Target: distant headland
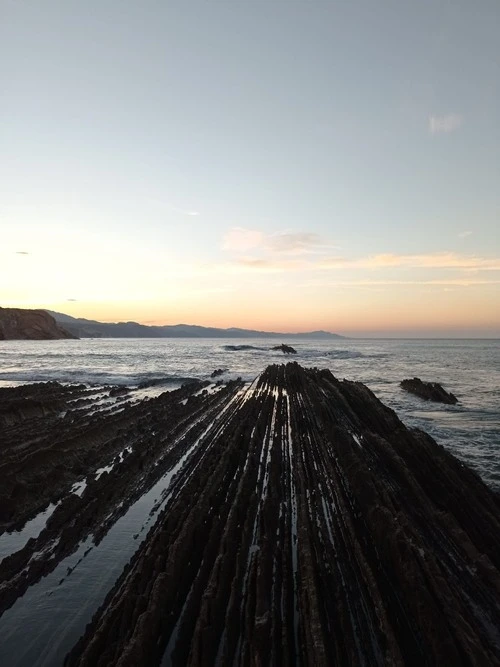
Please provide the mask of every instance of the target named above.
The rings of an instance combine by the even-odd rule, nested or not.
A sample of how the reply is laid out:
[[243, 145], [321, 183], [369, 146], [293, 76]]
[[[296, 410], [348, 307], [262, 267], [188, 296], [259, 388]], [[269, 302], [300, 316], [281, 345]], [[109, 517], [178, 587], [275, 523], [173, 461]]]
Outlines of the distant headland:
[[44, 310], [36, 310], [12, 308], [4, 308], [0, 307], [0, 340], [37, 340], [70, 339], [78, 337], [59, 324], [53, 316]]
[[270, 332], [239, 328], [219, 328], [185, 324], [154, 326], [146, 325], [131, 321], [113, 323], [77, 318], [56, 311], [7, 308], [0, 308], [0, 340], [17, 339], [38, 339], [43, 340], [73, 338], [219, 338], [223, 339], [234, 338], [296, 338], [303, 338], [317, 340], [341, 339], [345, 336], [325, 331], [315, 331], [299, 333]]
[[297, 338], [320, 339], [343, 339], [343, 336], [325, 331], [314, 331], [303, 333], [291, 333], [269, 332], [238, 328], [219, 328], [185, 324], [153, 326], [142, 324], [132, 321], [113, 323], [77, 318], [54, 311], [47, 311], [59, 324], [79, 338], [220, 338]]

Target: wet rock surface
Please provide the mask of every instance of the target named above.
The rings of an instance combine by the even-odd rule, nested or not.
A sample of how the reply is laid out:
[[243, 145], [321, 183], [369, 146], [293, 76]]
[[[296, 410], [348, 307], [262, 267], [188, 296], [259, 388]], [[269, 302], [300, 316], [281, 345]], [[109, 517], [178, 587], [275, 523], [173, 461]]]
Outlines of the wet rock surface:
[[[209, 391], [200, 382], [150, 399], [134, 400], [134, 391], [47, 383], [0, 390], [0, 547], [6, 530], [19, 529], [39, 511], [48, 515], [39, 532], [0, 560], [0, 636], [5, 638], [3, 621], [27, 591], [42, 585], [48, 573], [64, 569], [58, 588], [63, 588], [81, 559], [91, 559], [113, 527], [162, 479], [169, 479], [155, 504], [156, 517], [143, 541], [129, 535], [134, 554], [116, 581], [107, 584], [78, 633], [52, 663], [76, 665], [359, 665], [500, 665], [500, 499], [477, 476], [420, 430], [410, 430], [361, 383], [337, 380], [328, 370], [307, 369], [294, 363], [270, 367], [248, 388], [236, 380]], [[38, 664], [32, 658], [20, 663], [15, 653], [3, 654], [0, 640], [1, 665]], [[41, 637], [52, 644], [58, 633], [56, 626]], [[86, 550], [78, 562], [66, 565], [78, 548]], [[27, 644], [32, 643], [30, 623], [22, 630]], [[9, 625], [26, 622], [26, 610]]]
[[433, 382], [423, 382], [420, 378], [414, 377], [416, 378], [403, 380], [400, 384], [401, 388], [426, 400], [448, 404], [455, 404], [459, 401], [451, 392], [447, 392], [439, 383]]
[[[156, 434], [142, 459], [143, 477], [132, 472], [139, 448], [135, 445], [115, 476], [111, 472], [100, 502], [110, 509], [156, 469], [147, 460], [171, 455], [163, 470], [190, 451], [169, 492], [169, 501], [65, 661], [65, 665], [296, 665], [500, 665], [500, 500], [478, 477], [422, 431], [409, 429], [362, 384], [337, 380], [331, 373], [289, 364], [269, 367], [247, 390], [230, 384], [215, 395], [204, 392], [187, 398], [160, 398], [135, 408], [122, 434], [122, 444], [141, 438], [141, 428]], [[96, 487], [61, 505], [47, 529], [65, 531], [65, 540], [78, 528], [83, 505], [98, 492]], [[89, 525], [101, 525], [98, 513], [87, 518]], [[13, 562], [9, 577], [22, 566]]]
[[[4, 427], [0, 432], [0, 557], [4, 556], [0, 563], [0, 614], [10, 607], [28, 588], [54, 569], [90, 535], [97, 546], [112, 525], [178, 461], [194, 438], [203, 430], [205, 421], [215, 419], [222, 405], [241, 388], [241, 383], [233, 382], [208, 395], [203, 388], [206, 383], [198, 383], [152, 398], [136, 402], [124, 400], [122, 392], [115, 398], [113, 388], [92, 388], [45, 383], [0, 390], [0, 404], [4, 409]], [[53, 508], [37, 537], [31, 537], [19, 550], [5, 554], [1, 552], [3, 533], [22, 530], [26, 523], [48, 508]], [[202, 393], [198, 396], [192, 394], [196, 390]]]

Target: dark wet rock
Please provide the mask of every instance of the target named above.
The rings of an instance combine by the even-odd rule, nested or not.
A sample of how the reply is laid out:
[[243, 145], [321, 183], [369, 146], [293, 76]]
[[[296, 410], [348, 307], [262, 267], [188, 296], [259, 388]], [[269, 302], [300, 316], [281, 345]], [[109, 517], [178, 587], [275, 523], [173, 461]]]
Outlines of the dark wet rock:
[[400, 384], [401, 388], [426, 400], [448, 404], [455, 404], [459, 401], [452, 393], [446, 392], [440, 384], [431, 382], [423, 382], [420, 378], [414, 377], [416, 378], [403, 380]]
[[210, 376], [211, 378], [215, 378], [229, 371], [228, 370], [227, 368], [224, 369], [220, 368], [213, 371]]
[[196, 383], [201, 382], [198, 379], [189, 377], [166, 377], [162, 378], [155, 378], [141, 382], [138, 386], [139, 389], [142, 389], [159, 386], [166, 386], [179, 383], [183, 384]]
[[[36, 538], [32, 538], [18, 551], [0, 560], [0, 616], [32, 585], [55, 568], [61, 561], [75, 551], [80, 543], [91, 533], [95, 544], [99, 544], [111, 526], [176, 463], [189, 446], [190, 438], [198, 437], [218, 413], [222, 406], [237, 393], [243, 383], [233, 382], [224, 386], [217, 394], [204, 398], [192, 396], [193, 386], [181, 388], [133, 405], [125, 405], [112, 402], [102, 405], [102, 388], [87, 388], [83, 386], [65, 386], [54, 383], [28, 385], [17, 388], [0, 389], [0, 404], [33, 399], [43, 393], [74, 417], [70, 421], [56, 413], [34, 415], [0, 429], [0, 536], [4, 531], [21, 530], [28, 520], [45, 511], [50, 503], [57, 505]], [[86, 487], [79, 496], [71, 492], [73, 485], [86, 479]], [[110, 471], [104, 472], [96, 479], [96, 469], [113, 465]], [[84, 405], [75, 405], [84, 399]]]
[[[268, 367], [248, 392], [231, 393], [215, 421], [201, 419], [185, 442], [187, 447], [201, 437], [184, 474], [180, 473], [170, 501], [66, 659], [66, 666], [166, 664], [193, 666], [242, 664], [302, 665], [500, 665], [500, 500], [481, 479], [422, 431], [408, 428], [361, 383], [337, 380], [328, 370], [304, 369], [294, 363]], [[198, 399], [197, 420], [214, 395]]]
[[294, 348], [290, 346], [285, 344], [280, 344], [282, 345], [275, 346], [271, 348], [272, 350], [281, 351], [285, 354], [297, 354], [297, 352]]
[[112, 387], [109, 391], [109, 396], [112, 397], [122, 397], [127, 394], [128, 394], [130, 390], [128, 387], [124, 386], [115, 386], [117, 387]]

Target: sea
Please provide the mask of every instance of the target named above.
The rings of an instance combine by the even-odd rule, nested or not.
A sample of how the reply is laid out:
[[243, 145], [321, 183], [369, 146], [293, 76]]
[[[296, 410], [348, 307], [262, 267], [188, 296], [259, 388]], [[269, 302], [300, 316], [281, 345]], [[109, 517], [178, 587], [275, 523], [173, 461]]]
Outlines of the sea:
[[[314, 340], [307, 339], [182, 339], [92, 339], [49, 341], [0, 341], [0, 386], [10, 386], [32, 382], [56, 381], [97, 385], [137, 385], [151, 383], [159, 390], [174, 389], [190, 379], [210, 380], [213, 370], [224, 369], [223, 379], [238, 378], [250, 382], [270, 364], [294, 360], [307, 367], [329, 368], [337, 378], [364, 382], [379, 399], [394, 410], [406, 425], [423, 429], [445, 447], [479, 473], [487, 484], [500, 491], [500, 340], [456, 339], [349, 339]], [[413, 377], [440, 383], [460, 399], [456, 406], [427, 402], [402, 390], [399, 385], [402, 379]], [[298, 354], [288, 356], [270, 348], [282, 342], [293, 346]]]

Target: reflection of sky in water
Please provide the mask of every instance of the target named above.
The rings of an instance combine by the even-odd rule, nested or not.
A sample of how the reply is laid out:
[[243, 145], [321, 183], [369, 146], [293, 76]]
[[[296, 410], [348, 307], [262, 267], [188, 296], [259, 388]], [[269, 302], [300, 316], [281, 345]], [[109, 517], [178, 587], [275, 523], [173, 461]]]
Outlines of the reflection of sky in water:
[[0, 537], [0, 559], [24, 547], [27, 542], [30, 538], [36, 538], [44, 529], [48, 519], [54, 511], [58, 504], [51, 504], [31, 520], [26, 523], [20, 531], [4, 532]]

